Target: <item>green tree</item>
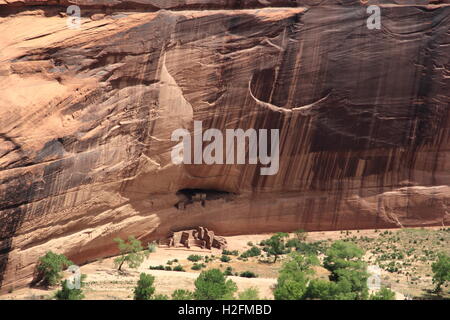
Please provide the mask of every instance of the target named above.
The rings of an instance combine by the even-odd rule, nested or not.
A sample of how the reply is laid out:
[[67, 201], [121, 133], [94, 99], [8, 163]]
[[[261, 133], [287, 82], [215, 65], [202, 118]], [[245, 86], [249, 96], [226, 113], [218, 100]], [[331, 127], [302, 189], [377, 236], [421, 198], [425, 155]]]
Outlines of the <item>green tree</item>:
[[281, 255], [287, 253], [286, 247], [285, 244], [285, 240], [288, 236], [288, 234], [284, 233], [278, 233], [274, 235], [269, 239], [265, 241], [266, 250], [269, 255], [273, 255], [274, 257], [274, 264], [277, 260], [279, 255]]
[[367, 299], [368, 295], [367, 278], [368, 280], [369, 275], [366, 270], [367, 268], [366, 264], [362, 259], [364, 251], [351, 242], [339, 241], [335, 241], [332, 245], [326, 252], [326, 257], [324, 260], [324, 267], [331, 272], [330, 280], [337, 283], [339, 291], [334, 293], [340, 295], [339, 298], [352, 299]]
[[237, 287], [235, 283], [231, 280], [227, 280], [223, 273], [218, 269], [209, 269], [211, 270], [204, 271], [199, 275], [195, 282], [195, 288], [194, 296], [196, 300], [228, 300], [233, 299], [233, 294], [237, 291]]
[[176, 289], [172, 294], [172, 300], [194, 300], [194, 293], [190, 291], [182, 289]]
[[359, 298], [359, 293], [352, 291], [352, 283], [346, 279], [341, 279], [340, 281], [336, 282], [318, 279], [312, 279], [309, 284], [306, 292], [304, 296], [305, 299], [320, 300], [355, 300]]
[[340, 291], [337, 284], [333, 282], [319, 279], [312, 279], [309, 284], [306, 292], [304, 296], [305, 299], [322, 300], [336, 300], [338, 295]]
[[38, 281], [42, 281], [45, 286], [55, 286], [61, 281], [62, 277], [62, 271], [68, 267], [73, 264], [67, 257], [61, 254], [57, 254], [49, 250], [45, 255], [40, 258], [37, 266], [38, 274]]
[[114, 262], [115, 266], [117, 267], [120, 272], [122, 267], [125, 262], [126, 262], [130, 268], [137, 268], [141, 265], [145, 258], [149, 255], [150, 251], [143, 248], [140, 241], [133, 236], [129, 236], [127, 240], [123, 240], [119, 238], [114, 239], [118, 246], [120, 252], [120, 256], [115, 259]]
[[291, 238], [293, 239], [289, 239], [286, 243], [286, 247], [290, 248], [294, 248], [296, 249], [300, 247], [302, 243], [301, 241], [300, 241], [296, 238]]
[[290, 255], [290, 259], [286, 262], [284, 264], [280, 271], [276, 286], [274, 292], [274, 296], [276, 300], [303, 300], [307, 290], [307, 286], [311, 275], [315, 274], [311, 267], [312, 266], [318, 264], [318, 260], [316, 256], [304, 256], [295, 252]]
[[363, 268], [363, 263], [361, 259], [364, 253], [363, 250], [356, 246], [354, 243], [342, 241], [339, 240], [334, 242], [330, 248], [326, 252], [326, 257], [324, 260], [324, 267], [332, 273], [332, 278], [336, 278], [336, 270], [344, 269], [349, 268]]
[[155, 291], [154, 283], [155, 277], [149, 274], [141, 273], [140, 275], [140, 279], [138, 280], [137, 285], [134, 289], [134, 300], [150, 300]]
[[364, 268], [358, 269], [347, 268], [349, 269], [340, 269], [336, 271], [337, 280], [338, 288], [345, 288], [345, 290], [340, 290], [339, 294], [340, 293], [344, 294], [348, 298], [352, 300], [364, 300], [368, 298], [368, 291], [367, 280], [369, 275]]
[[239, 300], [260, 300], [259, 294], [259, 290], [257, 288], [253, 287], [249, 288], [248, 288], [238, 294]]
[[438, 256], [438, 260], [432, 264], [433, 278], [433, 282], [436, 286], [435, 288], [435, 292], [437, 293], [442, 291], [442, 286], [446, 281], [450, 281], [450, 257], [444, 254], [439, 254]]
[[383, 287], [382, 289], [375, 293], [370, 295], [370, 300], [395, 300], [395, 292], [387, 288]]
[[[85, 297], [83, 292], [81, 288], [77, 289], [78, 288], [69, 288], [68, 284], [68, 280], [65, 280], [61, 282], [61, 284], [62, 288], [55, 293], [55, 298], [58, 300], [81, 300]], [[82, 281], [81, 286], [83, 286], [83, 282]], [[86, 277], [83, 274], [82, 279], [83, 281], [83, 276]]]

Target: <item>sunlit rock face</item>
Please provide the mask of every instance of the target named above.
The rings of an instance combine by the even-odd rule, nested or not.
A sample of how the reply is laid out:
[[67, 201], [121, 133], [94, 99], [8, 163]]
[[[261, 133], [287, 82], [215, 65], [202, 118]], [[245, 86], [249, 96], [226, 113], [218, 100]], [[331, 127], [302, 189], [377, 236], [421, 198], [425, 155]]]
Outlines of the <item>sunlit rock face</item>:
[[[30, 284], [38, 257], [48, 250], [63, 253], [79, 264], [116, 253], [112, 238], [133, 234], [144, 241], [166, 237], [169, 232], [203, 226], [221, 235], [299, 230], [327, 230], [442, 225], [450, 224], [450, 151], [449, 131], [450, 47], [449, 40], [450, 8], [445, 0], [426, 5], [409, 5], [404, 1], [330, 1], [223, 1], [195, 0], [173, 1], [88, 1], [81, 7], [82, 21], [81, 29], [68, 29], [65, 8], [50, 1], [0, 1], [0, 256], [0, 290]], [[202, 121], [203, 129], [280, 129], [280, 166], [276, 175], [261, 176], [261, 165], [175, 165], [171, 159], [173, 130], [184, 128], [193, 132], [193, 121]], [[379, 3], [382, 13], [380, 30], [367, 28], [367, 6]], [[207, 194], [205, 202], [193, 202], [179, 208], [180, 191]]]

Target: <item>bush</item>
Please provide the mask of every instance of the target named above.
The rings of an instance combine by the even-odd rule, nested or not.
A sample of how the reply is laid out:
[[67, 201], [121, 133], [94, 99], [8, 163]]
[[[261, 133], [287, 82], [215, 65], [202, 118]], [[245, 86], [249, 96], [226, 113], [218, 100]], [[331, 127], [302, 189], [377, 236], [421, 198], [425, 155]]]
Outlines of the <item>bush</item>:
[[206, 265], [202, 263], [201, 264], [195, 263], [194, 264], [191, 268], [193, 270], [201, 270], [201, 269], [206, 267]]
[[253, 246], [252, 248], [244, 252], [241, 256], [243, 258], [253, 257], [261, 255], [261, 250], [257, 247]]
[[172, 300], [194, 300], [194, 293], [190, 291], [182, 289], [176, 289], [172, 294]]
[[230, 257], [226, 255], [222, 255], [220, 259], [221, 262], [225, 262], [226, 263], [232, 260], [231, 259]]
[[161, 265], [157, 266], [150, 266], [149, 269], [152, 270], [165, 270], [165, 266]]
[[237, 256], [239, 255], [239, 251], [237, 250], [230, 251], [225, 249], [222, 252], [223, 255], [228, 255]]
[[227, 276], [231, 276], [233, 275], [233, 271], [232, 267], [229, 266], [229, 268], [228, 266], [224, 272], [224, 275]]
[[184, 268], [180, 265], [176, 265], [178, 266], [173, 267], [173, 271], [181, 272], [185, 272]]
[[223, 274], [219, 269], [212, 269], [207, 271], [203, 271], [195, 281], [195, 288], [194, 296], [196, 300], [225, 300], [232, 299], [234, 294], [237, 290], [236, 284], [231, 280], [227, 280]]
[[165, 268], [165, 271], [172, 271], [172, 268], [169, 266], [165, 266], [164, 270]]
[[61, 272], [68, 267], [74, 263], [67, 259], [64, 255], [60, 254], [53, 253], [52, 251], [48, 251], [45, 255], [40, 258], [38, 264], [37, 268], [38, 272], [38, 279], [46, 286], [53, 286], [57, 285], [62, 278]]
[[258, 277], [257, 274], [254, 273], [250, 271], [245, 271], [240, 273], [240, 277], [252, 278], [256, 278]]
[[197, 262], [201, 260], [202, 260], [202, 256], [198, 255], [189, 255], [187, 259], [192, 262]]
[[395, 262], [391, 261], [386, 267], [385, 265], [385, 270], [391, 273], [398, 272], [399, 270], [398, 266]]
[[395, 292], [394, 292], [387, 288], [382, 288], [382, 289], [375, 293], [371, 295], [369, 299], [372, 300], [395, 300]]
[[155, 277], [151, 275], [143, 273], [142, 274], [141, 272], [139, 282], [138, 280], [137, 285], [134, 290], [134, 300], [150, 300], [155, 291], [154, 283]]
[[[58, 300], [81, 300], [85, 297], [81, 288], [69, 288], [67, 279], [61, 282], [61, 284], [62, 288], [56, 292], [55, 297]], [[81, 278], [83, 279], [84, 274]], [[81, 284], [83, 287], [83, 282]]]
[[245, 290], [238, 294], [239, 299], [242, 300], [260, 300], [259, 296], [259, 292], [257, 288], [252, 287]]

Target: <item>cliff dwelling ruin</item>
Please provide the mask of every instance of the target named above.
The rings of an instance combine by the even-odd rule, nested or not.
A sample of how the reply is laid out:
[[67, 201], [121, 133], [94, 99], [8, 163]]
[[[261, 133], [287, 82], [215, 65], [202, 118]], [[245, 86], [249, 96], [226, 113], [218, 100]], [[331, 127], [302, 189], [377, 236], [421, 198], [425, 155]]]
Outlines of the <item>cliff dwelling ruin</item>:
[[191, 205], [195, 203], [200, 203], [204, 208], [208, 201], [223, 199], [226, 201], [232, 201], [236, 196], [236, 194], [228, 192], [211, 189], [181, 189], [175, 194], [178, 196], [179, 200], [175, 205], [176, 208], [180, 210], [185, 210], [187, 206]]
[[160, 246], [174, 247], [181, 247], [190, 248], [193, 246], [199, 247], [203, 249], [210, 249], [214, 248], [224, 250], [227, 246], [227, 242], [225, 238], [215, 235], [213, 231], [207, 229], [207, 228], [200, 226], [192, 229], [179, 231], [175, 232], [171, 232], [168, 238], [161, 241], [159, 243]]

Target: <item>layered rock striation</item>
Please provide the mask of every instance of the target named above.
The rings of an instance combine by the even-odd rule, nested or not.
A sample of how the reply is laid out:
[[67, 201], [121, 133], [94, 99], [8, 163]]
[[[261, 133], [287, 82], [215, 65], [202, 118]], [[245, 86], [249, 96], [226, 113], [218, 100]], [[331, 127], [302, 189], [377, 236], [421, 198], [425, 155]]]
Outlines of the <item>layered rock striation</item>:
[[[68, 29], [65, 7], [76, 2], [0, 0], [0, 290], [30, 284], [38, 257], [50, 250], [63, 253], [78, 264], [117, 253], [112, 239], [132, 234], [145, 241], [166, 238], [171, 232], [192, 229], [200, 225], [222, 235], [296, 230], [326, 230], [447, 225], [450, 221], [450, 116], [449, 112], [450, 66], [450, 8], [447, 1], [274, 1], [147, 0], [137, 1], [77, 1], [81, 8], [81, 29]], [[193, 131], [193, 121], [202, 121], [204, 129], [280, 129], [280, 163], [277, 175], [260, 176], [261, 164], [195, 165], [173, 164], [171, 133], [180, 128]], [[381, 7], [381, 29], [367, 29], [367, 5], [376, 4]], [[179, 208], [180, 191], [211, 195]]]

